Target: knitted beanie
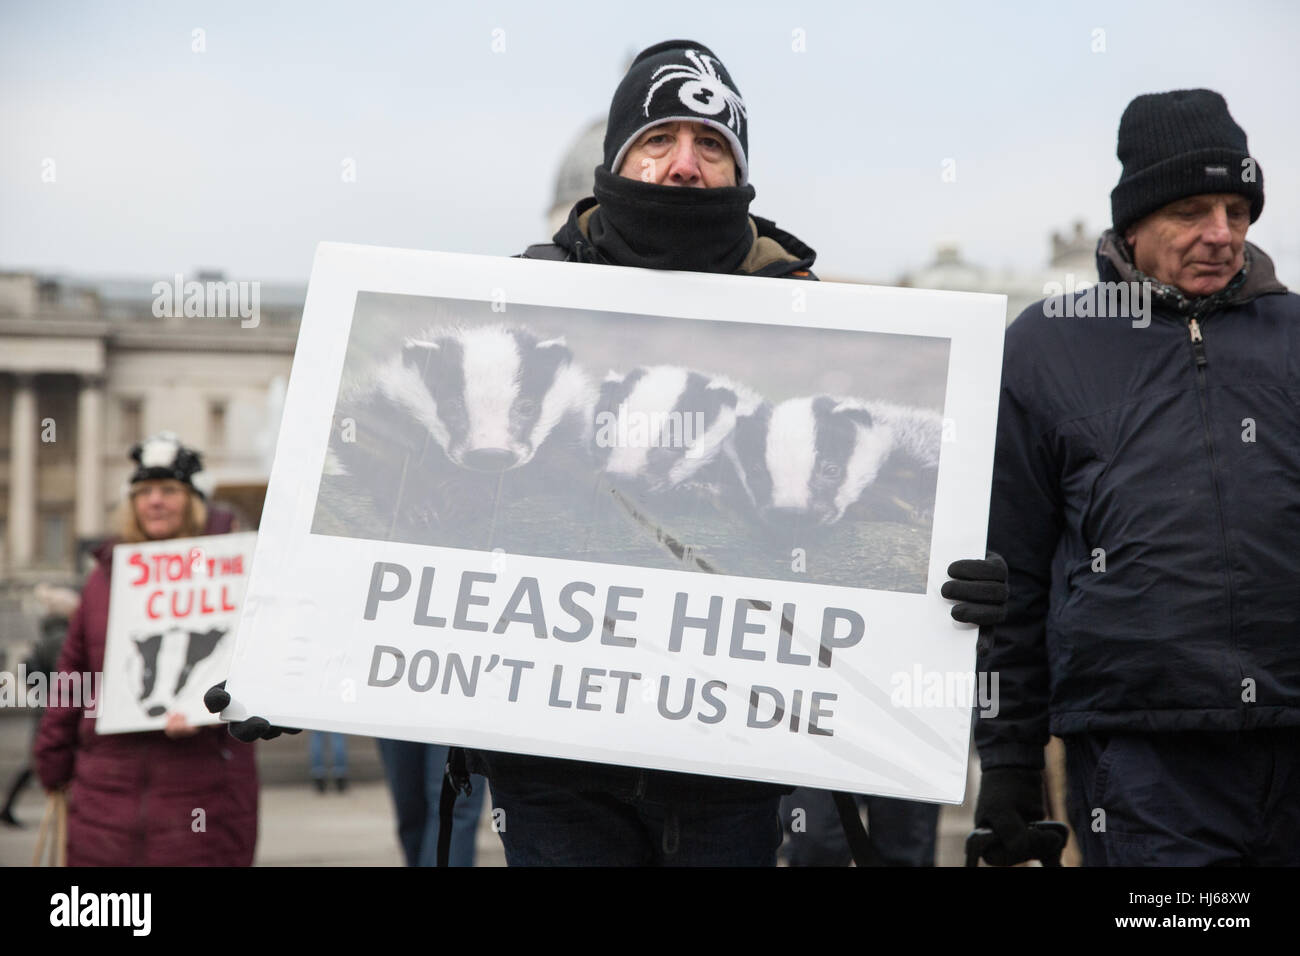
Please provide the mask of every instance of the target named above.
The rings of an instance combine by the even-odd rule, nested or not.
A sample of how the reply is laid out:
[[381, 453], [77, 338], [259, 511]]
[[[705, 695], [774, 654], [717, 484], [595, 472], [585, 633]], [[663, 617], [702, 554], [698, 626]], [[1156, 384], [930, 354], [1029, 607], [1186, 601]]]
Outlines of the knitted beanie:
[[134, 446], [129, 456], [137, 465], [129, 480], [132, 485], [145, 480], [170, 479], [178, 481], [192, 488], [205, 498], [207, 489], [200, 487], [203, 482], [196, 482], [195, 475], [203, 470], [201, 454], [196, 450], [184, 446], [174, 433], [163, 431]]
[[1262, 172], [1248, 151], [1246, 134], [1230, 115], [1225, 100], [1219, 93], [1202, 88], [1141, 95], [1132, 100], [1124, 111], [1119, 124], [1117, 154], [1123, 166], [1121, 178], [1111, 194], [1113, 226], [1121, 235], [1128, 226], [1167, 204], [1189, 196], [1211, 193], [1238, 193], [1251, 199], [1251, 223], [1258, 219], [1264, 203]]
[[641, 134], [652, 126], [675, 121], [697, 122], [716, 129], [730, 144], [736, 167], [736, 186], [746, 185], [748, 171], [746, 109], [743, 99], [723, 64], [707, 47], [689, 40], [668, 40], [650, 47], [637, 55], [615, 92], [611, 103], [604, 142], [604, 163], [610, 173], [617, 175], [625, 155]]

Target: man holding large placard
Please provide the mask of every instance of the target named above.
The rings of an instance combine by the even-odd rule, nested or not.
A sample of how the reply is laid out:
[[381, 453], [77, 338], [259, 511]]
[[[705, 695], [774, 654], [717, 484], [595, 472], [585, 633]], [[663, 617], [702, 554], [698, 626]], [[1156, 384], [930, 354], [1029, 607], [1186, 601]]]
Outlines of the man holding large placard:
[[[881, 685], [918, 659], [904, 641], [866, 641], [866, 601], [874, 637], [926, 625], [929, 659], [969, 674], [970, 650], [939, 638], [934, 550], [983, 547], [982, 493], [963, 496], [959, 473], [989, 468], [1002, 300], [931, 293], [813, 287], [823, 311], [808, 323], [770, 287], [731, 276], [810, 278], [813, 251], [766, 220], [749, 216], [746, 106], [716, 56], [696, 43], [668, 41], [642, 53], [615, 94], [594, 197], [580, 203], [553, 245], [531, 247], [525, 257], [580, 262], [571, 267], [322, 245], [295, 361], [315, 374], [292, 378], [259, 548], [230, 689], [211, 695], [241, 737], [276, 733], [270, 722], [467, 743], [473, 766], [488, 773], [510, 863], [771, 864], [781, 836], [777, 806], [786, 780], [952, 800], [964, 784], [970, 703], [895, 705]], [[990, 623], [1006, 598], [999, 561], [959, 562], [943, 591], [959, 621]], [[909, 460], [922, 518], [892, 539], [856, 514], [894, 507], [880, 487], [893, 451]], [[843, 394], [877, 373], [916, 367], [916, 405]], [[966, 441], [945, 446], [948, 481], [938, 478], [944, 403], [965, 413]], [[335, 413], [326, 448], [317, 421], [331, 397]], [[597, 387], [582, 365], [612, 368]], [[812, 567], [799, 545], [817, 541]], [[677, 270], [666, 283], [646, 270]], [[896, 740], [870, 739], [888, 725]]]
[[[607, 124], [604, 164], [596, 169], [594, 196], [577, 203], [552, 245], [532, 246], [524, 256], [646, 267], [809, 279], [816, 252], [772, 222], [748, 213], [755, 189], [748, 184], [748, 125], [745, 104], [721, 61], [708, 48], [686, 41], [665, 41], [639, 53], [614, 95]], [[746, 820], [744, 801], [753, 801], [752, 829], [742, 830], [729, 846], [738, 856], [707, 857], [707, 862], [765, 863], [772, 848], [755, 838], [769, 836], [762, 824], [771, 816], [766, 785], [740, 784], [735, 792], [725, 780], [640, 772], [648, 804], [654, 802], [657, 788], [665, 802], [703, 796], [706, 801], [736, 799], [740, 803], [718, 810], [729, 819]], [[492, 778], [495, 803], [525, 808], [531, 779], [559, 780], [571, 791], [575, 777], [602, 791], [623, 787], [631, 777], [612, 768], [501, 754], [477, 754], [473, 760]], [[553, 797], [546, 811], [519, 841], [502, 834], [512, 861], [561, 862], [569, 834], [550, 833], [545, 849], [534, 841], [551, 830], [556, 801]], [[903, 851], [901, 858], [933, 859], [938, 806], [899, 802], [894, 815], [909, 821], [904, 843], [923, 833], [916, 850]], [[611, 856], [593, 856], [593, 862], [636, 861], [636, 853], [645, 851], [622, 828]], [[813, 791], [801, 790], [787, 802], [797, 813], [823, 815], [831, 804]], [[699, 811], [691, 821], [671, 817], [654, 824], [669, 827], [682, 823], [708, 829], [717, 818]], [[574, 816], [583, 828], [594, 828], [592, 806]], [[708, 841], [702, 844], [713, 855], [729, 843]], [[807, 853], [808, 860], [832, 859], [838, 854]], [[997, 578], [991, 566], [971, 570]], [[664, 192], [664, 187], [689, 187], [680, 193]], [[691, 862], [685, 850], [675, 862]], [[606, 818], [617, 828], [616, 814]]]

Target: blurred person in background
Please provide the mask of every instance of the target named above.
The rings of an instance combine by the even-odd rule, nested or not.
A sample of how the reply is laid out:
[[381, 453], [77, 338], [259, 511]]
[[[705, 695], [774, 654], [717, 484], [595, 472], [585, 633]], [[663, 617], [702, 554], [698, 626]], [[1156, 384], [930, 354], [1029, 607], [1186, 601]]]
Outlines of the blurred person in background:
[[[257, 834], [258, 784], [254, 748], [235, 746], [222, 726], [193, 727], [179, 714], [171, 714], [163, 731], [96, 735], [92, 701], [51, 700], [39, 726], [34, 755], [37, 774], [47, 791], [66, 790], [68, 805], [67, 862], [74, 866], [186, 865], [247, 866], [252, 863]], [[202, 468], [200, 453], [183, 445], [173, 434], [164, 432], [135, 447], [130, 454], [136, 466], [118, 519], [119, 537], [106, 542], [96, 553], [97, 565], [86, 580], [56, 667], [59, 673], [102, 673], [109, 605], [113, 545], [232, 532], [236, 521], [228, 511], [207, 505], [193, 478]], [[204, 828], [194, 829], [194, 810], [204, 810]]]
[[[46, 610], [39, 623], [40, 634], [22, 663], [21, 679], [26, 680], [35, 674], [45, 674], [48, 685], [48, 675], [56, 671], [58, 658], [67, 630], [69, 621], [79, 601], [79, 597], [75, 591], [42, 583], [35, 588], [35, 595]], [[16, 827], [23, 826], [13, 813], [18, 800], [33, 776], [29, 745], [28, 760], [15, 776], [6, 794], [4, 805], [0, 810], [0, 823]], [[33, 747], [44, 703], [33, 715], [32, 740]]]
[[[310, 774], [315, 788], [320, 795], [326, 793], [331, 779], [339, 793], [346, 791], [348, 782], [347, 761], [347, 746], [344, 734], [334, 732], [312, 731], [308, 737], [310, 769]], [[328, 770], [325, 763], [325, 752], [328, 744], [331, 758]]]
[[[407, 866], [435, 866], [437, 861], [442, 784], [450, 747], [443, 745], [382, 738], [377, 741], [396, 815], [398, 839]], [[471, 794], [457, 793], [453, 807], [448, 864], [457, 867], [473, 867], [475, 858], [477, 829], [483, 805], [486, 782], [481, 776], [473, 775]]]

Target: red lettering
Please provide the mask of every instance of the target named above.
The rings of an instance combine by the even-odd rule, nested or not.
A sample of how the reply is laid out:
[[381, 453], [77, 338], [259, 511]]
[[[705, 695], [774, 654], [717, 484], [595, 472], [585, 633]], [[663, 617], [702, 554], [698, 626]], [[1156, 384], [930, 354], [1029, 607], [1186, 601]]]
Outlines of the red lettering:
[[228, 587], [223, 585], [222, 590], [222, 611], [232, 612], [237, 610], [237, 606], [229, 600]]
[[146, 603], [146, 610], [147, 616], [151, 619], [156, 619], [160, 617], [160, 613], [154, 609], [154, 601], [162, 596], [164, 592], [160, 590], [152, 593], [149, 597]]
[[208, 590], [205, 588], [199, 590], [200, 598], [200, 615], [212, 614], [216, 608], [208, 604]]
[[183, 618], [189, 616], [192, 610], [193, 604], [193, 590], [185, 592], [187, 600], [184, 611], [181, 611], [178, 605], [178, 599], [182, 592], [175, 590], [172, 594], [171, 604], [172, 616], [176, 618]]
[[147, 583], [149, 577], [148, 566], [143, 556], [138, 552], [131, 555], [128, 561], [129, 566], [136, 569], [140, 572], [140, 576], [130, 582], [132, 587], [137, 587]]

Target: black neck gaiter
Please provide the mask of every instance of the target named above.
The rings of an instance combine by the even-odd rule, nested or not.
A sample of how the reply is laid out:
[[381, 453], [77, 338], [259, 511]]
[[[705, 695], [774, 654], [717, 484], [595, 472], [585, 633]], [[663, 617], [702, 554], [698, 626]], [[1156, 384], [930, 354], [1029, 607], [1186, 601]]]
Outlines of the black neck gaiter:
[[753, 240], [748, 210], [755, 193], [753, 186], [706, 188], [664, 186], [612, 175], [603, 166], [596, 168], [594, 194], [599, 204], [588, 221], [588, 234], [593, 247], [609, 262], [623, 266], [730, 274], [736, 271], [749, 253]]

